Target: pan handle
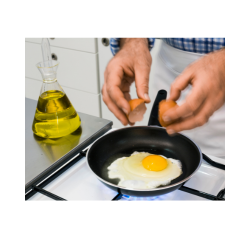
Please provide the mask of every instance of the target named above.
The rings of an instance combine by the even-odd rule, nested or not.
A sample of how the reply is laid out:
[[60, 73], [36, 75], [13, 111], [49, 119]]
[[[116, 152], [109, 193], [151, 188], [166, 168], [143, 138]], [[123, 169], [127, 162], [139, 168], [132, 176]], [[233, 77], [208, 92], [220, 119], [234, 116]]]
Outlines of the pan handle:
[[154, 102], [151, 112], [148, 124], [148, 126], [157, 126], [161, 127], [161, 126], [158, 120], [158, 112], [159, 102], [166, 99], [167, 97], [167, 91], [165, 90], [159, 90]]

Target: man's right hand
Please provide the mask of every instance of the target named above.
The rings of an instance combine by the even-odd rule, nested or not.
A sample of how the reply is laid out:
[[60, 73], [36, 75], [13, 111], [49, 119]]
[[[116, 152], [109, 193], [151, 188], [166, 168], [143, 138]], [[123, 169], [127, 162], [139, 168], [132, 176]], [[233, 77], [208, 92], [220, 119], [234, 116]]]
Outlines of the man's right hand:
[[147, 103], [149, 103], [150, 99], [148, 95], [148, 90], [149, 76], [152, 60], [148, 47], [148, 42], [146, 38], [124, 38], [120, 40], [120, 50], [110, 61], [107, 66], [105, 71], [104, 76], [105, 81], [102, 90], [103, 100], [108, 107], [111, 112], [125, 125], [129, 124], [132, 125], [128, 120], [127, 115], [130, 111], [130, 106], [128, 102], [131, 99], [130, 94], [130, 88], [131, 84], [135, 81], [136, 89], [138, 97], [142, 99]]

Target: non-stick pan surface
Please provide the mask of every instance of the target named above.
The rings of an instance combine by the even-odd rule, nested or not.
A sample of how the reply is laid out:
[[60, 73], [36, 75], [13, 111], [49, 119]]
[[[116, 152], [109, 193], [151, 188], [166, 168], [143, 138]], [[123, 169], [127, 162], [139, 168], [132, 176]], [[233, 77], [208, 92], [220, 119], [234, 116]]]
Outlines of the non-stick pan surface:
[[[176, 190], [193, 175], [198, 169], [202, 160], [202, 155], [198, 146], [191, 140], [185, 136], [180, 134], [173, 136], [169, 136], [164, 128], [158, 127], [143, 126], [141, 127], [132, 127], [120, 129], [107, 134], [95, 142], [88, 151], [87, 156], [87, 161], [90, 168], [97, 177], [101, 181], [110, 188], [116, 191], [132, 196], [155, 196], [167, 193]], [[169, 185], [147, 190], [138, 190], [125, 188], [118, 186], [119, 179], [110, 179], [108, 176], [108, 172], [107, 168], [112, 162], [121, 157], [130, 156], [134, 151], [146, 152], [180, 160], [182, 165], [182, 175], [172, 181]], [[167, 93], [165, 90], [160, 90], [155, 100], [151, 113], [149, 121], [149, 125], [155, 125], [160, 126], [158, 119], [158, 105], [161, 100], [166, 99]]]
[[[200, 150], [196, 144], [186, 137], [180, 134], [173, 136], [169, 136], [164, 128], [148, 127], [135, 127], [120, 129], [112, 132], [104, 136], [94, 143], [88, 152], [87, 157], [88, 164], [91, 169], [102, 182], [114, 190], [119, 191], [118, 188], [124, 194], [135, 196], [154, 196], [170, 192], [180, 187], [183, 183], [189, 179], [200, 166], [202, 157]], [[162, 155], [169, 158], [177, 159], [181, 161], [183, 174], [177, 178], [170, 183], [170, 185], [158, 187], [158, 188], [147, 190], [136, 190], [123, 188], [118, 186], [119, 179], [110, 179], [108, 176], [108, 172], [107, 167], [115, 160], [122, 157], [131, 155], [134, 151], [147, 152], [154, 154]]]

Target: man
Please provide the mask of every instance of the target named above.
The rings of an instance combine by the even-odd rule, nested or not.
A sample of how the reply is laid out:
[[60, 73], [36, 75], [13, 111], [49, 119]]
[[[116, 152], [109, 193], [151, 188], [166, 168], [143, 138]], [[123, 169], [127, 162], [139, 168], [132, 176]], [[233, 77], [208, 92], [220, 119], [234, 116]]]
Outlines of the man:
[[[225, 39], [221, 38], [165, 38], [158, 55], [156, 65], [157, 70], [154, 81], [154, 89], [155, 93], [160, 89], [166, 89], [170, 94], [168, 98], [178, 102], [179, 106], [170, 110], [163, 115], [163, 120], [170, 121], [174, 122], [165, 129], [170, 134], [181, 132], [194, 140], [201, 148], [203, 152], [209, 154], [220, 157], [225, 157], [225, 54]], [[130, 99], [129, 89], [131, 84], [135, 81], [136, 88], [138, 97], [149, 103], [148, 88], [149, 76], [152, 60], [149, 50], [153, 47], [154, 39], [138, 38], [123, 38], [121, 39], [111, 39], [111, 49], [115, 56], [109, 63], [105, 71], [105, 80], [102, 91], [104, 101], [110, 110], [124, 125], [131, 124], [128, 120], [126, 115], [131, 111], [128, 102]]]

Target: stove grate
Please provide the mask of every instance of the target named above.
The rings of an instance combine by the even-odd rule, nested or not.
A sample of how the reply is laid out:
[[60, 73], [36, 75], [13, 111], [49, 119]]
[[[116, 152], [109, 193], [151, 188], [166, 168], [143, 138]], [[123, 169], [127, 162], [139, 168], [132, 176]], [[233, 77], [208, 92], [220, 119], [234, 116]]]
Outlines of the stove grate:
[[[43, 189], [43, 188], [72, 166], [78, 161], [84, 157], [86, 157], [87, 150], [80, 152], [78, 156], [59, 170], [57, 171], [45, 180], [40, 184], [32, 187], [32, 190], [28, 192], [25, 196], [25, 200], [27, 200], [31, 197], [38, 192], [46, 196], [55, 200], [61, 200], [65, 201], [67, 200], [47, 191]], [[200, 197], [211, 200], [225, 200], [225, 189], [220, 190], [220, 191], [216, 196], [203, 192], [184, 186], [185, 182], [179, 189], [180, 190]], [[162, 196], [150, 197], [131, 197], [127, 195], [122, 194], [120, 190], [118, 190], [118, 192], [116, 196], [111, 200], [113, 201], [117, 201], [123, 198], [127, 199], [128, 200], [154, 200], [159, 199], [157, 198]], [[212, 160], [207, 156], [205, 154], [201, 154], [203, 155], [203, 159], [207, 162], [212, 166], [220, 169], [225, 170], [225, 165], [216, 162]]]
[[25, 200], [27, 200], [37, 193], [38, 192], [51, 198], [57, 200], [66, 200], [62, 198], [58, 196], [57, 197], [59, 198], [52, 198], [53, 195], [48, 196], [50, 195], [48, 194], [53, 194], [43, 189], [43, 188], [59, 176], [72, 166], [77, 162], [84, 157], [86, 157], [87, 149], [86, 151], [80, 152], [78, 156], [64, 166], [62, 168], [55, 172], [41, 183], [38, 185], [33, 185], [31, 191], [28, 192], [25, 196]]

